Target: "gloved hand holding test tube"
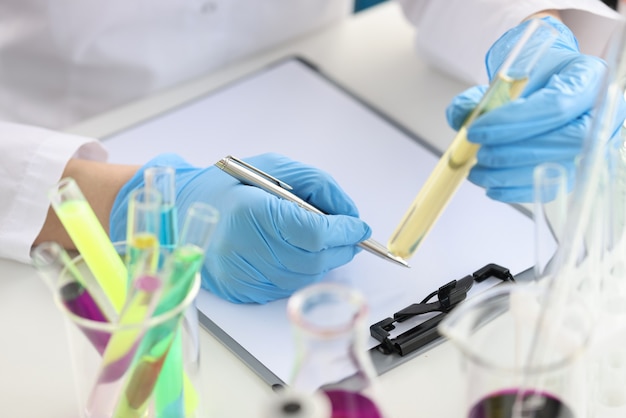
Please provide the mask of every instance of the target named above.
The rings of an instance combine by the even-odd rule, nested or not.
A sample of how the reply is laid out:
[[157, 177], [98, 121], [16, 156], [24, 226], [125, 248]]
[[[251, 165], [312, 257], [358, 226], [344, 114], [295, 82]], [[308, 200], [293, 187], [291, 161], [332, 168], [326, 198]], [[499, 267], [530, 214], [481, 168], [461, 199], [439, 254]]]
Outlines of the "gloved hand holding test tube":
[[478, 116], [518, 98], [522, 93], [532, 75], [533, 67], [556, 38], [558, 32], [551, 26], [538, 18], [530, 22], [519, 40], [515, 45], [491, 82], [489, 87], [478, 104], [469, 115], [451, 144], [443, 155], [392, 235], [387, 246], [391, 254], [408, 260], [416, 251], [474, 164], [479, 145], [467, 141], [467, 129]]

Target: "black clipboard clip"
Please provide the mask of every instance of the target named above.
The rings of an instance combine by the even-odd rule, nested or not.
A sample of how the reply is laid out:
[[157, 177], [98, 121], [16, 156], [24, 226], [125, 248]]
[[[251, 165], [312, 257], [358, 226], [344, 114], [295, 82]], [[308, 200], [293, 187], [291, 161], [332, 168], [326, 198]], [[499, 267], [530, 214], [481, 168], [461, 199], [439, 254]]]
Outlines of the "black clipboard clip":
[[[384, 354], [391, 354], [395, 353], [403, 356], [418, 349], [440, 337], [436, 327], [453, 308], [466, 298], [474, 283], [479, 283], [492, 276], [505, 282], [515, 282], [514, 277], [507, 268], [492, 263], [486, 265], [472, 274], [466, 276], [461, 279], [449, 282], [427, 296], [422, 302], [411, 305], [395, 313], [393, 318], [387, 318], [370, 326], [370, 335], [381, 343], [375, 349]], [[415, 316], [435, 312], [441, 313], [417, 325], [394, 338], [389, 338], [391, 330], [395, 329], [394, 323], [405, 321]], [[436, 295], [437, 301], [429, 302]]]

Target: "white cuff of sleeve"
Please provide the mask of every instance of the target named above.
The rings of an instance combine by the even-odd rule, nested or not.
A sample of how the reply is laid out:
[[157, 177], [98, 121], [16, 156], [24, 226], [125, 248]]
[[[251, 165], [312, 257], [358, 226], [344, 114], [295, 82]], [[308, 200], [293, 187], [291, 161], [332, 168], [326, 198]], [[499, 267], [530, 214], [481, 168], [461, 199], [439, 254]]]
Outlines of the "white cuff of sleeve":
[[[30, 263], [31, 246], [44, 224], [50, 204], [48, 192], [60, 179], [67, 163], [72, 157], [104, 161], [107, 157], [106, 151], [97, 140], [30, 127], [15, 125], [11, 131], [11, 142], [18, 144], [15, 149], [21, 148], [9, 162], [15, 169], [16, 176], [11, 176], [10, 183], [0, 186], [0, 192], [5, 195], [3, 199], [6, 206], [0, 211], [0, 256]], [[7, 130], [2, 129], [4, 135]]]

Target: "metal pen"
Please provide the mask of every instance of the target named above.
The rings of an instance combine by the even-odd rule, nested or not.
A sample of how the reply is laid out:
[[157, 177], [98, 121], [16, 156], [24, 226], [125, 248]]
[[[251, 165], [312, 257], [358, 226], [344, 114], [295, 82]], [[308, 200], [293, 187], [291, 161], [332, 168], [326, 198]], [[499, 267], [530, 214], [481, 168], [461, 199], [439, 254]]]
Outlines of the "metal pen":
[[[292, 187], [286, 183], [266, 173], [235, 157], [230, 155], [218, 161], [215, 165], [222, 170], [244, 184], [258, 187], [281, 198], [294, 202], [299, 206], [314, 213], [321, 214], [326, 214], [291, 192]], [[357, 244], [367, 251], [380, 257], [405, 267], [409, 267], [408, 263], [402, 258], [391, 254], [385, 246], [372, 239], [368, 239]]]

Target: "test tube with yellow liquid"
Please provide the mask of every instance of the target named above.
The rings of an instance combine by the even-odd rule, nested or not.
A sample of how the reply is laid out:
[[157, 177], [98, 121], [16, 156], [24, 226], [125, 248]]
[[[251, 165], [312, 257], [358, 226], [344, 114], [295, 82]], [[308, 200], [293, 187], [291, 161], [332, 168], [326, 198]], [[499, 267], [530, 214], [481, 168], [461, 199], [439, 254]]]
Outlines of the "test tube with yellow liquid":
[[526, 29], [491, 82], [489, 87], [477, 105], [463, 124], [449, 147], [443, 155], [392, 235], [388, 243], [388, 250], [394, 255], [408, 260], [415, 252], [439, 217], [445, 207], [475, 163], [479, 145], [467, 141], [467, 129], [478, 116], [518, 98], [528, 83], [532, 68], [556, 38], [557, 31], [547, 23], [539, 19], [531, 20]]
[[127, 297], [127, 269], [93, 210], [73, 178], [63, 178], [49, 193], [50, 201], [55, 212], [70, 237], [117, 314], [122, 310]]

